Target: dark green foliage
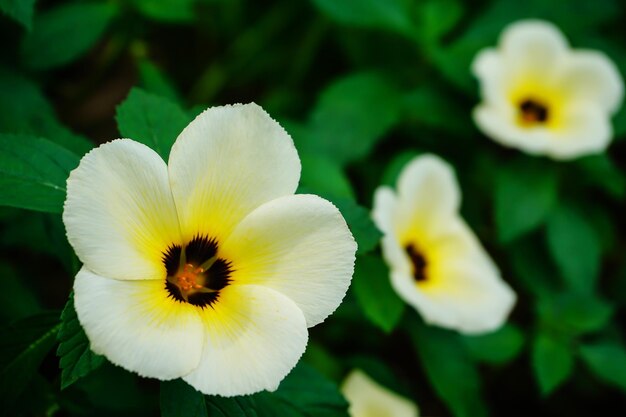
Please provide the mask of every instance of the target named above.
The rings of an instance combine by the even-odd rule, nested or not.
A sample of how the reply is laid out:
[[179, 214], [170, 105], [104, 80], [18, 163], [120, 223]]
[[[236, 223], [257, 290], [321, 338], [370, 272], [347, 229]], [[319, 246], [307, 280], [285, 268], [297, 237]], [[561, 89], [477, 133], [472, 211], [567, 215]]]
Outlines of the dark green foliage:
[[66, 388], [80, 378], [85, 376], [97, 368], [104, 363], [104, 357], [93, 353], [90, 348], [89, 341], [78, 320], [74, 306], [73, 294], [70, 297], [61, 315], [61, 326], [58, 333], [57, 338], [59, 342], [59, 346], [56, 352], [60, 359], [60, 366], [62, 370], [61, 379], [61, 389]]
[[32, 136], [0, 134], [0, 204], [34, 210], [57, 213], [61, 212], [65, 198], [66, 180], [70, 171], [78, 165], [78, 157], [53, 142]]
[[145, 144], [157, 151], [162, 158], [167, 161], [171, 147], [178, 136], [191, 119], [178, 105], [162, 97], [147, 93], [140, 89], [134, 88], [126, 99], [116, 110], [116, 118], [119, 130], [122, 136]]

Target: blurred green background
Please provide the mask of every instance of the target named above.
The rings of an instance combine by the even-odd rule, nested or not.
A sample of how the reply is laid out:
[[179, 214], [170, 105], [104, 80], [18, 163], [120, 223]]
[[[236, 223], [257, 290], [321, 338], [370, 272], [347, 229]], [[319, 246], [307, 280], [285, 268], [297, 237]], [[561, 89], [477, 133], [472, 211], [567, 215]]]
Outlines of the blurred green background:
[[[303, 370], [289, 380], [289, 390], [237, 400], [200, 399], [214, 416], [345, 416], [345, 407], [335, 388], [349, 369], [360, 367], [382, 384], [417, 402], [424, 416], [556, 416], [620, 415], [626, 412], [626, 315], [626, 108], [614, 117], [615, 138], [607, 153], [561, 163], [504, 148], [482, 135], [472, 123], [471, 110], [479, 102], [478, 87], [468, 68], [478, 49], [495, 45], [500, 31], [508, 24], [527, 17], [544, 18], [558, 25], [574, 47], [602, 49], [626, 75], [626, 4], [618, 0], [492, 0], [309, 0], [143, 0], [87, 1], [0, 0], [0, 201], [0, 324], [0, 410], [6, 415], [66, 416], [158, 415], [161, 403], [163, 415], [202, 415], [169, 413], [167, 392], [184, 392], [175, 398], [197, 398], [176, 384], [160, 390], [158, 381], [142, 379], [116, 368], [90, 352], [70, 303], [59, 323], [59, 315], [68, 299], [78, 262], [67, 242], [60, 217], [67, 174], [93, 145], [124, 136], [147, 143], [165, 156], [179, 131], [199, 112], [212, 105], [254, 101], [266, 109], [293, 137], [304, 165], [300, 190], [326, 196], [340, 208], [360, 245], [352, 288], [340, 309], [323, 324], [312, 330]], [[471, 337], [426, 326], [391, 290], [378, 245], [380, 235], [369, 219], [373, 190], [382, 183], [392, 184], [405, 161], [424, 151], [438, 154], [454, 166], [463, 191], [463, 215], [497, 263], [505, 279], [520, 297], [508, 324], [493, 334]]]

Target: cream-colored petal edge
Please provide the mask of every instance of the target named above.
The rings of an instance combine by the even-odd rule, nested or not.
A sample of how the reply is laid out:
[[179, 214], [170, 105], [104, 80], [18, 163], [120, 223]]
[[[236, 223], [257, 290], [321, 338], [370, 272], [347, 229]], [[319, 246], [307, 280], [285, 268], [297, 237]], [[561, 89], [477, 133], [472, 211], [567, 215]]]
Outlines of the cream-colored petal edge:
[[96, 353], [103, 355], [113, 363], [142, 376], [166, 380], [182, 377], [196, 368], [200, 361], [205, 338], [203, 326], [197, 307], [176, 301], [169, 297], [163, 280], [121, 281], [102, 277], [91, 272], [83, 267], [76, 276], [74, 284], [74, 301], [78, 318], [90, 342], [91, 349]]
[[558, 82], [567, 100], [574, 101], [591, 101], [609, 114], [615, 113], [622, 104], [624, 93], [624, 86], [622, 77], [615, 63], [606, 55], [599, 51], [575, 49], [566, 59], [558, 75]]
[[165, 276], [165, 268], [162, 261], [163, 254], [171, 244], [180, 244], [180, 235], [176, 211], [169, 187], [166, 164], [156, 153], [145, 145], [126, 139], [120, 139], [102, 145], [85, 155], [76, 169], [71, 172], [67, 182], [67, 196], [64, 206], [63, 219], [69, 241], [81, 261], [92, 271], [100, 275], [117, 279], [152, 279]]
[[308, 337], [306, 322], [303, 313], [292, 300], [278, 292], [266, 287], [255, 285], [230, 285], [220, 292], [219, 298], [212, 308], [204, 309], [202, 317], [206, 331], [206, 339], [204, 351], [198, 368], [182, 379], [201, 392], [208, 395], [234, 396], [250, 394], [264, 390], [274, 390], [297, 363], [306, 348]]
[[555, 25], [546, 21], [534, 19], [528, 19], [515, 22], [507, 26], [503, 31], [499, 40], [499, 49], [503, 55], [509, 71], [517, 71], [526, 73], [541, 74], [545, 77], [556, 69], [569, 50], [569, 45], [567, 39]]
[[435, 155], [425, 154], [412, 159], [401, 171], [397, 184], [397, 200], [395, 218], [397, 238], [403, 239], [416, 229], [423, 229], [427, 234], [430, 229], [440, 227], [439, 222], [448, 215], [458, 212], [461, 200], [461, 193], [455, 177], [454, 170], [447, 162]]
[[341, 391], [349, 403], [349, 413], [351, 417], [417, 417], [419, 413], [415, 403], [382, 386], [373, 380], [362, 371], [357, 368], [349, 373], [342, 384]]
[[264, 285], [282, 293], [295, 302], [303, 312], [309, 327], [319, 324], [339, 306], [350, 284], [353, 272], [357, 245], [342, 215], [332, 203], [315, 195], [292, 195], [273, 200], [257, 208], [242, 221], [220, 249], [220, 255], [232, 262], [234, 272], [232, 276], [233, 285], [244, 284]]
[[293, 194], [298, 184], [301, 168], [299, 158], [292, 140], [285, 130], [260, 107], [252, 103], [209, 108], [184, 129], [173, 146], [169, 160], [169, 173], [172, 190], [181, 222], [183, 240], [188, 241], [198, 234], [223, 241], [237, 224], [249, 213], [261, 204], [281, 196]]

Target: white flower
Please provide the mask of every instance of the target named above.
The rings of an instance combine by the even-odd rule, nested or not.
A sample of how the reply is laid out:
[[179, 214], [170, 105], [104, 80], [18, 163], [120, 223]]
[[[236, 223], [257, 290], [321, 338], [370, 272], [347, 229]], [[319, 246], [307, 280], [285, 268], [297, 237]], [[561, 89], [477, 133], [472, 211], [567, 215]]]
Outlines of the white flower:
[[304, 353], [308, 336], [307, 328], [320, 323], [338, 307], [349, 285], [357, 246], [340, 212], [328, 201], [313, 195], [294, 195], [299, 179], [301, 165], [291, 137], [256, 104], [209, 108], [182, 131], [173, 147], [167, 164], [149, 147], [127, 139], [114, 140], [88, 153], [69, 177], [63, 217], [70, 242], [83, 264], [74, 282], [76, 312], [94, 350], [115, 364], [144, 376], [167, 380], [181, 377], [202, 393], [230, 396], [275, 389]]
[[474, 109], [474, 119], [479, 128], [489, 137], [506, 146], [517, 148], [530, 154], [546, 155], [555, 159], [571, 159], [582, 155], [604, 151], [612, 139], [611, 115], [619, 109], [623, 96], [623, 82], [615, 65], [603, 52], [570, 48], [562, 33], [552, 23], [536, 20], [527, 20], [514, 23], [507, 27], [501, 35], [497, 49], [486, 49], [479, 52], [472, 65], [472, 71], [479, 80], [483, 102]]
[[392, 286], [401, 298], [418, 311], [426, 322], [468, 333], [488, 332], [499, 328], [506, 319], [517, 298], [507, 284], [503, 282], [496, 267], [459, 214], [460, 192], [452, 170], [447, 163], [433, 155], [422, 155], [411, 160], [400, 174], [397, 184], [397, 195], [390, 187], [382, 186], [375, 191], [373, 218], [379, 228], [384, 234], [382, 241], [383, 256], [389, 266]]
[[349, 403], [349, 415], [352, 417], [418, 417], [418, 409], [415, 403], [378, 384], [361, 371], [356, 368], [347, 376], [342, 385], [341, 390], [344, 396]]

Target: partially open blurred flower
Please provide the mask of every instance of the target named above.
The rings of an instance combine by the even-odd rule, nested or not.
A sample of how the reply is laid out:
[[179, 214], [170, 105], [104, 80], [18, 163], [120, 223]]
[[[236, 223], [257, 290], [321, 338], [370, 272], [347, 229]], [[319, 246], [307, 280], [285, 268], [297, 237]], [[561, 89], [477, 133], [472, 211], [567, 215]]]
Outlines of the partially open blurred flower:
[[349, 403], [349, 415], [352, 417], [418, 417], [418, 409], [415, 403], [378, 384], [370, 378], [362, 371], [355, 369], [347, 376], [342, 385], [341, 390], [343, 394]]
[[623, 96], [623, 82], [617, 68], [602, 52], [589, 50], [571, 49], [561, 32], [552, 23], [536, 20], [527, 20], [514, 23], [506, 28], [501, 35], [497, 49], [486, 49], [479, 52], [472, 65], [472, 71], [479, 80], [483, 102], [475, 108], [474, 119], [480, 129], [488, 136], [506, 146], [517, 148], [531, 154], [546, 155], [556, 159], [568, 159], [605, 150], [612, 139], [611, 115], [619, 109]]
[[341, 214], [331, 203], [314, 195], [293, 195], [299, 180], [300, 161], [290, 136], [258, 106], [251, 104], [211, 108], [200, 115], [181, 133], [171, 151], [168, 166], [151, 148], [127, 139], [114, 140], [88, 153], [69, 177], [63, 217], [69, 240], [83, 264], [74, 282], [76, 312], [94, 350], [116, 364], [141, 375], [166, 380], [181, 377], [202, 393], [229, 396], [274, 389], [300, 358], [307, 344], [308, 328], [321, 322], [338, 307], [349, 285], [357, 246]]
[[388, 186], [381, 186], [376, 190], [374, 202], [373, 217], [377, 225], [384, 234], [382, 241], [383, 255], [390, 268], [391, 283], [398, 295], [419, 312], [426, 322], [468, 333], [476, 333], [494, 330], [501, 326], [515, 303], [516, 295], [500, 277], [497, 268], [474, 235], [459, 214], [460, 200], [460, 191], [452, 170], [448, 164], [434, 155], [422, 155], [410, 161], [400, 174], [397, 184], [397, 194]]

